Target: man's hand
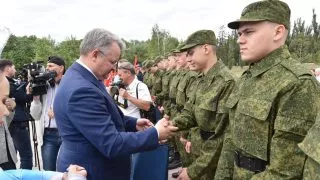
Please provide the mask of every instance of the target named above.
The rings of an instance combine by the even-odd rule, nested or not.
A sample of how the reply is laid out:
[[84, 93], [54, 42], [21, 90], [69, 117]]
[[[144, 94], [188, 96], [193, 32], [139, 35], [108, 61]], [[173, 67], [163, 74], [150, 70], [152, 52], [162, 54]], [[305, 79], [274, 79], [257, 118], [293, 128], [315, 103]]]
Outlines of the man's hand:
[[182, 168], [182, 169], [177, 179], [178, 180], [190, 180], [190, 179], [187, 173], [187, 168]]
[[129, 99], [128, 98], [130, 95], [129, 94], [125, 89], [121, 88], [119, 90], [119, 96], [120, 96], [125, 99]]
[[166, 114], [165, 113], [164, 117], [166, 120], [170, 120], [170, 116]]
[[83, 167], [76, 165], [72, 165], [72, 164], [68, 167], [67, 171], [68, 169], [68, 173], [77, 174], [79, 174], [85, 177], [87, 176], [87, 172], [84, 167]]
[[36, 101], [40, 101], [40, 96], [33, 96], [33, 100]]
[[152, 101], [154, 102], [158, 99], [157, 98], [156, 96], [151, 96]]
[[180, 139], [180, 141], [183, 145], [184, 147], [186, 145], [187, 139], [186, 139], [182, 136], [181, 135], [179, 141]]
[[191, 142], [189, 141], [187, 141], [185, 145], [185, 151], [188, 153], [192, 152], [191, 151]]
[[159, 120], [155, 126], [156, 130], [157, 129], [159, 136], [160, 137], [158, 137], [160, 141], [163, 140], [167, 139], [174, 135], [176, 133], [174, 132], [178, 130], [178, 128], [172, 125], [169, 121], [164, 118], [160, 119], [162, 120]]
[[54, 117], [54, 113], [52, 108], [49, 108], [48, 113], [49, 119], [53, 119]]
[[8, 98], [5, 100], [5, 104], [7, 108], [9, 111], [13, 111], [16, 106], [16, 103], [14, 99], [12, 98]]
[[28, 83], [28, 85], [26, 87], [26, 94], [32, 94], [32, 88], [30, 87], [30, 83]]
[[150, 120], [143, 118], [141, 118], [137, 120], [136, 124], [136, 128], [139, 132], [140, 131], [150, 127], [154, 126], [154, 125]]
[[0, 127], [3, 127], [4, 125], [4, 117], [1, 117], [0, 120]]

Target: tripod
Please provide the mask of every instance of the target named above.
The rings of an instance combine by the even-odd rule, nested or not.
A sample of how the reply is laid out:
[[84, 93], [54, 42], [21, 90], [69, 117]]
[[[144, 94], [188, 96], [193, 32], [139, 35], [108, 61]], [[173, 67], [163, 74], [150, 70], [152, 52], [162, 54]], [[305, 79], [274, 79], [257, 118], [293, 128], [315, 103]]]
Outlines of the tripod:
[[29, 121], [31, 122], [32, 132], [33, 145], [34, 151], [34, 158], [35, 166], [37, 166], [40, 171], [41, 167], [40, 169], [40, 163], [38, 149], [38, 143], [36, 130], [35, 119], [31, 116], [30, 111], [30, 105], [32, 104], [28, 103], [27, 106], [28, 113], [27, 113], [29, 117]]

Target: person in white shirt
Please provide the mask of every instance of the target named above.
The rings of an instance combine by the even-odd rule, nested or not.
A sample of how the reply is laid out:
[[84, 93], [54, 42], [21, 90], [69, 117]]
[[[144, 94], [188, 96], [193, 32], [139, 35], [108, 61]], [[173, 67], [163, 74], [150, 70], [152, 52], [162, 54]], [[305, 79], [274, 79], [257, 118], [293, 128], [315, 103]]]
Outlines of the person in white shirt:
[[39, 145], [41, 146], [41, 150], [43, 165], [44, 170], [56, 171], [56, 163], [58, 151], [60, 147], [61, 143], [61, 138], [60, 138], [55, 119], [55, 116], [53, 112], [53, 106], [54, 100], [57, 90], [59, 87], [59, 83], [65, 71], [65, 61], [61, 57], [55, 56], [49, 56], [46, 69], [48, 71], [55, 71], [57, 74], [55, 80], [52, 84], [48, 85], [47, 93], [41, 96], [34, 96], [30, 108], [30, 113], [32, 117], [36, 120], [38, 120], [40, 128], [37, 130], [37, 134], [39, 137]]
[[150, 93], [146, 84], [138, 80], [135, 74], [135, 69], [133, 65], [129, 62], [123, 62], [119, 64], [118, 69], [118, 74], [122, 83], [126, 88], [120, 88], [119, 91], [119, 95], [115, 95], [115, 97], [114, 98], [121, 110], [124, 114], [125, 115], [138, 118], [141, 118], [140, 111], [140, 109], [147, 111], [150, 109], [152, 102]]

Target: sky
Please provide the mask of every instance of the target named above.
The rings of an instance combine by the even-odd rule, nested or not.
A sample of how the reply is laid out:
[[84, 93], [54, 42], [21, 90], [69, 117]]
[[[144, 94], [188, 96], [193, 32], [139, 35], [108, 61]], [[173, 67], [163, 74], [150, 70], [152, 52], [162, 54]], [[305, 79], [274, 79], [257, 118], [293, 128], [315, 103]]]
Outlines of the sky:
[[[180, 40], [184, 40], [193, 32], [202, 29], [211, 29], [218, 33], [220, 27], [223, 26], [227, 27], [227, 23], [239, 18], [243, 8], [255, 0], [0, 0], [0, 26], [8, 27], [12, 33], [18, 36], [29, 35], [35, 35], [38, 37], [46, 37], [50, 36], [59, 43], [68, 37], [73, 36], [80, 40], [89, 31], [94, 28], [103, 28], [108, 30], [127, 40], [148, 40], [151, 36], [151, 29], [156, 23], [163, 29], [167, 30], [172, 36], [176, 37]], [[320, 5], [319, 0], [284, 0], [291, 7], [291, 24], [299, 17], [306, 21], [306, 24], [310, 25], [312, 17], [312, 9], [314, 8], [320, 24]]]

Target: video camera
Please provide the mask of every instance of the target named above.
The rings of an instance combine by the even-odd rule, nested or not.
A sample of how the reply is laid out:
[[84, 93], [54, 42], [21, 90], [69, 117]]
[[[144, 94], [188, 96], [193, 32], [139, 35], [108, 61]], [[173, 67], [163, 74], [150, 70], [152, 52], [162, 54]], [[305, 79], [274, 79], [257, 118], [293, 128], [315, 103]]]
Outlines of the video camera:
[[38, 95], [42, 95], [47, 93], [48, 85], [49, 83], [52, 87], [53, 86], [55, 82], [55, 78], [58, 74], [54, 71], [45, 71], [45, 69], [43, 65], [42, 66], [43, 61], [37, 61], [29, 64], [25, 64], [22, 69], [20, 73], [18, 73], [18, 78], [19, 78], [23, 81], [27, 82], [28, 81], [32, 90], [32, 94], [36, 96]]
[[121, 80], [120, 81], [112, 83], [110, 86], [110, 94], [113, 98], [114, 95], [119, 95], [119, 89], [121, 88], [126, 89], [126, 87]]

